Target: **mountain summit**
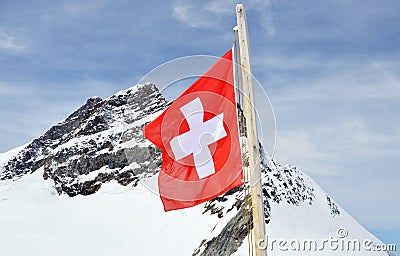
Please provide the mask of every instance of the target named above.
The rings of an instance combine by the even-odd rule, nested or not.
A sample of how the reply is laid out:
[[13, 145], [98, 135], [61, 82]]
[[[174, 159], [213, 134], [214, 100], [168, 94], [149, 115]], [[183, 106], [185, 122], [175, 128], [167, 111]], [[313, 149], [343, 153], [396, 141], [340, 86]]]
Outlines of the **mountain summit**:
[[[164, 213], [155, 185], [161, 162], [161, 152], [143, 138], [141, 128], [161, 113], [169, 104], [154, 85], [149, 83], [135, 86], [104, 99], [93, 97], [77, 110], [29, 144], [0, 155], [0, 225], [3, 231], [0, 235], [0, 255], [116, 255], [242, 255], [248, 255], [247, 231], [251, 226], [250, 214], [245, 208], [245, 197], [243, 187], [236, 188], [217, 198], [192, 208]], [[265, 215], [268, 235], [264, 244], [270, 255], [389, 255], [375, 249], [381, 242], [353, 219], [325, 192], [309, 177], [299, 169], [290, 165], [282, 166], [261, 150], [261, 164]]]
[[[115, 180], [122, 185], [127, 185], [138, 179], [141, 174], [147, 174], [155, 171], [154, 167], [150, 167], [149, 159], [154, 156], [148, 153], [157, 152], [155, 148], [147, 149], [148, 145], [141, 134], [141, 128], [145, 122], [149, 120], [159, 111], [166, 108], [167, 102], [153, 84], [142, 84], [120, 92], [104, 100], [98, 97], [92, 97], [82, 106], [58, 124], [52, 127], [41, 137], [33, 141], [5, 163], [0, 175], [0, 180], [13, 179], [35, 171], [42, 167], [44, 170], [43, 179], [51, 179], [55, 184], [55, 188], [59, 194], [65, 193], [71, 196], [92, 194], [99, 190], [101, 185], [111, 180]], [[126, 147], [125, 143], [129, 138], [128, 133], [133, 136], [134, 143], [133, 147]], [[122, 131], [128, 124], [130, 127], [123, 136]]]

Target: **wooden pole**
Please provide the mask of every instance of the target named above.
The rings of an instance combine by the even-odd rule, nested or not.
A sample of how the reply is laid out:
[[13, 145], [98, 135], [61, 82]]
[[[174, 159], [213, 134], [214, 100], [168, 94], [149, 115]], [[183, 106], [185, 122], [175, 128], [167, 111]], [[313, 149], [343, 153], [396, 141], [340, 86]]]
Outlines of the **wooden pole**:
[[260, 158], [256, 120], [253, 89], [252, 82], [252, 76], [250, 62], [250, 55], [248, 34], [245, 10], [243, 4], [237, 4], [236, 8], [238, 36], [240, 57], [241, 73], [243, 96], [243, 111], [246, 121], [248, 147], [249, 167], [248, 165], [250, 175], [245, 175], [245, 179], [246, 184], [250, 185], [250, 190], [252, 210], [252, 216], [253, 228], [251, 232], [252, 237], [251, 250], [256, 256], [265, 256], [267, 251], [260, 248], [260, 245], [264, 246], [265, 236], [265, 222], [262, 193], [261, 180]]

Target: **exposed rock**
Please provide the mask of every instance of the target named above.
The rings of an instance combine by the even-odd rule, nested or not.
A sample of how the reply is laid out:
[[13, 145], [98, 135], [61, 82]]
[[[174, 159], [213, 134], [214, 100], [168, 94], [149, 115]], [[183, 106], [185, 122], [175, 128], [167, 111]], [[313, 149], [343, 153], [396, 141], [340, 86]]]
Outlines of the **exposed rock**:
[[8, 161], [0, 175], [1, 180], [16, 178], [26, 173], [33, 172], [44, 166], [44, 179], [53, 179], [58, 192], [74, 196], [79, 194], [88, 195], [96, 192], [102, 184], [115, 179], [122, 185], [137, 184], [139, 177], [153, 175], [158, 169], [161, 164], [161, 152], [144, 139], [141, 130], [148, 116], [164, 109], [167, 105], [166, 101], [153, 84], [143, 84], [118, 93], [104, 100], [98, 97], [92, 97], [82, 106], [64, 120], [49, 129], [43, 136], [34, 140], [16, 156]]
[[[237, 251], [237, 250], [243, 242], [248, 233], [252, 228], [252, 222], [251, 211], [246, 210], [245, 204], [242, 203], [237, 213], [227, 224], [220, 233], [219, 235], [206, 242], [205, 241], [200, 245], [205, 247], [204, 251], [199, 255], [203, 256], [226, 256], [231, 254]], [[192, 254], [197, 255], [201, 249], [199, 249]]]
[[332, 212], [330, 212], [332, 216], [335, 216], [340, 215], [340, 212], [337, 205], [336, 204], [330, 197], [326, 195], [326, 200], [327, 198], [328, 205], [331, 211]]

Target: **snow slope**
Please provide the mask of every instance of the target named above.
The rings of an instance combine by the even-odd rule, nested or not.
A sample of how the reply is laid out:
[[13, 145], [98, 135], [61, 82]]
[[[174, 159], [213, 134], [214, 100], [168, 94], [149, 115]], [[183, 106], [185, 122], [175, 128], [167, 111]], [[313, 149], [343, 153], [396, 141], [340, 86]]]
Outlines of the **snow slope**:
[[[378, 246], [382, 243], [355, 220], [344, 210], [330, 199], [335, 206], [332, 208], [327, 205], [327, 195], [311, 178], [307, 178], [314, 188], [315, 197], [312, 204], [303, 202], [296, 206], [284, 202], [271, 204], [271, 220], [267, 227], [267, 248], [268, 255], [361, 255], [388, 255], [388, 252], [379, 250]], [[239, 256], [243, 256], [248, 255], [248, 244], [246, 241], [234, 255]], [[282, 241], [287, 244], [278, 244]]]
[[[70, 197], [64, 194], [60, 196], [54, 188], [54, 184], [51, 180], [43, 181], [43, 167], [34, 172], [14, 181], [8, 180], [0, 181], [0, 224], [2, 231], [0, 235], [0, 249], [1, 255], [82, 255], [191, 255], [204, 239], [209, 239], [218, 234], [237, 211], [232, 211], [223, 218], [219, 218], [215, 215], [204, 214], [204, 204], [192, 208], [164, 213], [159, 197], [140, 183], [136, 187], [119, 185], [115, 180], [102, 186], [97, 193], [87, 196]], [[269, 239], [292, 241], [293, 240], [313, 239], [319, 242], [330, 237], [337, 238], [337, 229], [342, 228], [348, 229], [348, 239], [370, 239], [379, 244], [379, 241], [375, 238], [339, 207], [340, 215], [332, 217], [331, 210], [326, 203], [326, 194], [314, 183], [316, 196], [312, 205], [304, 202], [297, 206], [286, 203], [271, 203], [271, 220], [267, 227]], [[382, 252], [333, 251], [327, 248], [323, 251], [282, 251], [275, 245], [274, 249], [268, 248], [269, 255], [388, 255]], [[247, 238], [234, 255], [248, 255]]]
[[124, 187], [113, 181], [106, 184], [94, 195], [70, 197], [64, 194], [59, 196], [52, 181], [44, 181], [42, 177], [43, 173], [43, 167], [32, 174], [28, 174], [15, 181], [0, 181], [0, 225], [2, 232], [0, 232], [0, 253], [7, 256], [34, 255], [48, 256], [59, 255], [105, 255], [191, 255], [196, 247], [200, 244], [202, 237], [209, 237], [212, 230], [220, 230], [225, 223], [215, 216], [203, 214], [204, 208], [200, 206], [178, 211], [165, 213], [158, 196], [150, 192], [141, 184], [135, 187]]

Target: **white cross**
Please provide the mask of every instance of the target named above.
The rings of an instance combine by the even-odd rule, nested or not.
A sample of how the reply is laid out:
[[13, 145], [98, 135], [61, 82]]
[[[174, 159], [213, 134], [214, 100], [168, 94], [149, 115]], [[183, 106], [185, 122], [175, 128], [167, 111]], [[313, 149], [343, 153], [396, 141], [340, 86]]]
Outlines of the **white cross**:
[[189, 131], [174, 138], [170, 141], [170, 145], [177, 161], [193, 153], [196, 171], [200, 179], [215, 173], [215, 168], [211, 153], [208, 147], [211, 144], [227, 136], [227, 134], [223, 125], [223, 113], [220, 114], [205, 122], [203, 122], [204, 115], [204, 111], [202, 103], [198, 97], [192, 101], [181, 107], [180, 109], [189, 125]]

